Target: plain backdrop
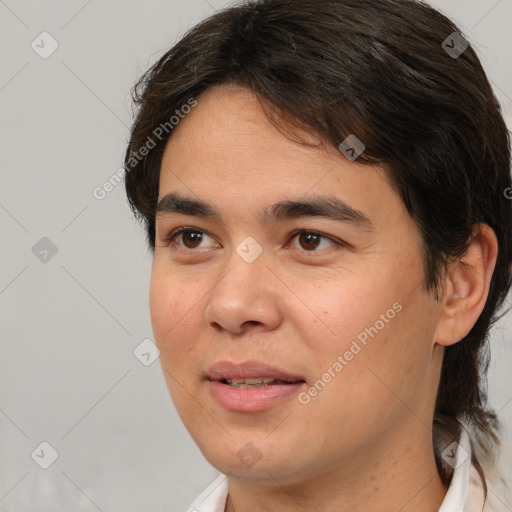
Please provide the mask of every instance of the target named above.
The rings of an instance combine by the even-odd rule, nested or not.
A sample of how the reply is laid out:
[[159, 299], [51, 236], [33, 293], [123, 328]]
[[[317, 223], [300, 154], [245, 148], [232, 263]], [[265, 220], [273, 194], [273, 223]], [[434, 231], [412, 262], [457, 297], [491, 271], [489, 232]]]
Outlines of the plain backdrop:
[[[0, 510], [16, 512], [70, 511], [135, 512], [182, 511], [217, 474], [191, 440], [174, 410], [157, 360], [147, 367], [133, 353], [142, 341], [152, 337], [148, 306], [148, 287], [151, 257], [145, 246], [144, 233], [129, 212], [122, 183], [98, 200], [92, 193], [120, 169], [132, 118], [130, 90], [136, 78], [192, 25], [230, 2], [215, 0], [66, 0], [0, 0], [0, 107], [1, 111], [0, 264], [1, 349], [0, 366]], [[511, 0], [438, 0], [432, 3], [454, 19], [476, 48], [510, 125], [512, 110], [512, 59], [510, 31], [512, 8]], [[501, 462], [510, 479], [512, 460], [511, 312], [492, 330], [493, 357], [489, 376], [490, 400], [508, 429]]]

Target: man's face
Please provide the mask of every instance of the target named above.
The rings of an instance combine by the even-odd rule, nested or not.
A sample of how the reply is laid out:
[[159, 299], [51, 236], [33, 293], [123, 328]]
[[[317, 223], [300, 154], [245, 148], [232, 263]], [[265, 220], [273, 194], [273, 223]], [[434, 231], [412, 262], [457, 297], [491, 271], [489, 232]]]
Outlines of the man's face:
[[[371, 461], [377, 452], [399, 457], [396, 447], [409, 435], [409, 449], [417, 439], [432, 439], [429, 429], [439, 375], [441, 348], [432, 341], [439, 313], [433, 298], [424, 291], [420, 233], [379, 167], [366, 166], [350, 160], [334, 148], [301, 146], [285, 137], [268, 121], [255, 97], [243, 89], [214, 87], [198, 98], [198, 105], [178, 125], [168, 143], [162, 162], [159, 199], [166, 197], [156, 221], [156, 243], [150, 290], [151, 318], [166, 380], [179, 416], [206, 457], [218, 470], [233, 476], [289, 483]], [[340, 218], [313, 215], [311, 209], [285, 208], [285, 202], [316, 202], [322, 200], [346, 204], [351, 210], [329, 210]], [[218, 217], [202, 215], [195, 209], [176, 208], [169, 195], [209, 204]], [[260, 377], [279, 379], [262, 385], [230, 379]], [[277, 203], [284, 203], [275, 216], [262, 217]], [[168, 242], [169, 236], [179, 227], [190, 228]]]

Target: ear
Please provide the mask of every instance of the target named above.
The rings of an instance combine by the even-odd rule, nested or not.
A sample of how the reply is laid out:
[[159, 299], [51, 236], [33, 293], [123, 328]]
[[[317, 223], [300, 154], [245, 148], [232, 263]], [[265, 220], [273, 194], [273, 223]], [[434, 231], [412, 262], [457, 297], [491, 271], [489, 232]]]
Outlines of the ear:
[[443, 280], [443, 291], [440, 303], [440, 314], [433, 341], [444, 346], [455, 344], [467, 335], [473, 327], [485, 306], [492, 276], [495, 267], [498, 249], [497, 238], [493, 229], [486, 224], [481, 224], [473, 226], [473, 232], [468, 249], [462, 257], [449, 264]]

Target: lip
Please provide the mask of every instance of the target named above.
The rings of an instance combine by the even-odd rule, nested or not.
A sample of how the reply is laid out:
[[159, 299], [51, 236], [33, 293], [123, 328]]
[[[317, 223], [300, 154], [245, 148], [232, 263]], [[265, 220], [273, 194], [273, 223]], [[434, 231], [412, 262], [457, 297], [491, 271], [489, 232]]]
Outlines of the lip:
[[[300, 376], [270, 365], [256, 361], [247, 361], [239, 363], [228, 361], [221, 361], [211, 366], [207, 373], [206, 379], [213, 397], [223, 408], [237, 412], [260, 412], [269, 409], [286, 398], [296, 394], [305, 384], [305, 380]], [[225, 379], [259, 378], [258, 377], [274, 379], [291, 382], [287, 384], [274, 384], [262, 387], [246, 388], [234, 388], [221, 381]]]
[[237, 363], [229, 361], [220, 361], [211, 366], [207, 372], [207, 378], [210, 380], [234, 379], [255, 378], [261, 377], [264, 378], [273, 378], [277, 380], [289, 381], [289, 382], [305, 380], [302, 376], [290, 373], [279, 368], [257, 361], [248, 361]]

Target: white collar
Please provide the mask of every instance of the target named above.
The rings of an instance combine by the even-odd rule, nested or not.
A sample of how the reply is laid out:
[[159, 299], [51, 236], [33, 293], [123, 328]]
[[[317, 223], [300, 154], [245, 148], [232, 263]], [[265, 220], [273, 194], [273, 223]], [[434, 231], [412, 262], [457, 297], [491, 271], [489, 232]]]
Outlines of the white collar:
[[470, 478], [471, 454], [471, 448], [468, 434], [464, 427], [462, 430], [459, 443], [453, 443], [444, 450], [443, 454], [446, 460], [453, 460], [452, 464], [454, 469], [452, 479], [449, 488], [438, 512], [464, 512], [468, 494]]
[[[443, 453], [447, 459], [453, 460], [454, 473], [449, 488], [438, 512], [470, 512], [475, 503], [467, 499], [470, 488], [470, 480], [472, 486], [478, 485], [474, 474], [475, 470], [471, 463], [471, 448], [468, 433], [463, 427], [459, 443], [452, 443]], [[224, 512], [228, 491], [227, 475], [221, 474], [194, 500], [186, 512]], [[472, 495], [478, 493], [480, 489], [472, 489]]]

